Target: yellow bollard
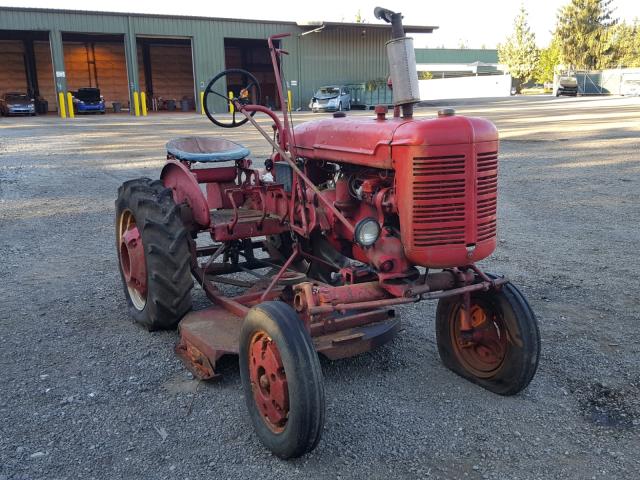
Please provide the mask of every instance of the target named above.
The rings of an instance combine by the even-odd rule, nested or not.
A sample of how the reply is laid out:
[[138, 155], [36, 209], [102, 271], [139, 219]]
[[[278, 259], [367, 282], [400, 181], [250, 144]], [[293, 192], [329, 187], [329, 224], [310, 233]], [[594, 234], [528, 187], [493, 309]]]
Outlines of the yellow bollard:
[[[235, 109], [234, 104], [231, 102], [229, 102], [229, 111], [230, 113], [234, 113]], [[231, 101], [234, 97], [234, 95], [232, 91], [229, 91], [228, 96], [228, 97]]]
[[287, 92], [287, 106], [288, 112], [291, 112], [292, 106], [292, 92], [293, 91], [289, 90]]
[[134, 108], [135, 116], [140, 116], [140, 115], [139, 95], [137, 91], [134, 91], [133, 94]]
[[204, 91], [201, 91], [200, 94], [201, 112], [202, 115], [205, 115], [204, 102]]
[[143, 116], [147, 116], [147, 108], [146, 95], [146, 91], [145, 93], [144, 91], [140, 93], [140, 98], [142, 114]]
[[74, 118], [75, 114], [73, 104], [73, 97], [71, 93], [72, 92], [67, 92], [68, 110], [68, 114], [69, 118]]
[[59, 100], [58, 104], [59, 110], [59, 114], [61, 118], [66, 118], [65, 97], [64, 93], [63, 92], [59, 92], [59, 96], [58, 100]]

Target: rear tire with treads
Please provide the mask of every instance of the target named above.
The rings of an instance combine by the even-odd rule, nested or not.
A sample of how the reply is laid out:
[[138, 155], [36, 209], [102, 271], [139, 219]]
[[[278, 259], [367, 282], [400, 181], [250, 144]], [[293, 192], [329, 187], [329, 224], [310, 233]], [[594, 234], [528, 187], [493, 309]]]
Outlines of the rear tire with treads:
[[[150, 330], [170, 329], [175, 328], [182, 317], [191, 309], [192, 303], [190, 291], [193, 285], [190, 269], [191, 257], [188, 240], [188, 232], [181, 220], [180, 210], [173, 199], [171, 190], [164, 187], [161, 181], [142, 178], [125, 182], [119, 189], [116, 204], [116, 239], [121, 277], [123, 281], [125, 294], [134, 320]], [[127, 282], [125, 272], [136, 267], [129, 264], [137, 258], [133, 256], [123, 261], [126, 251], [122, 246], [124, 234], [132, 224], [137, 230], [137, 240], [142, 242], [143, 261], [144, 265], [139, 265], [138, 271], [143, 272], [141, 281], [145, 286], [137, 291]]]

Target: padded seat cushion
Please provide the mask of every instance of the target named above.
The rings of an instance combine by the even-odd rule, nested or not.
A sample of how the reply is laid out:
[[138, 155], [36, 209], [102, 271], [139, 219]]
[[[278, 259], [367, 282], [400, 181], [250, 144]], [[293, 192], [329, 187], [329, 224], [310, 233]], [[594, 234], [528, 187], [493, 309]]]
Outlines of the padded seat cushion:
[[240, 160], [245, 158], [251, 153], [246, 147], [226, 139], [213, 137], [195, 137], [184, 137], [171, 140], [166, 145], [167, 152], [180, 160], [195, 162], [219, 162]]

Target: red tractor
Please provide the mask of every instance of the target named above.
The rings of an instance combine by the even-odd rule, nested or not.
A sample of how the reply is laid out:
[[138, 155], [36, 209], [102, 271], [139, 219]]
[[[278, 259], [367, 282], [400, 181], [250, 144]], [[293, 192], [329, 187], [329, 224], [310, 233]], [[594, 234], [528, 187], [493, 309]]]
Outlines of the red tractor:
[[[197, 379], [214, 379], [216, 361], [225, 354], [237, 354], [247, 407], [259, 439], [275, 454], [285, 459], [302, 455], [316, 447], [323, 429], [325, 398], [318, 352], [333, 360], [357, 355], [392, 340], [401, 322], [392, 307], [437, 298], [436, 329], [438, 350], [444, 364], [459, 375], [499, 395], [513, 395], [529, 385], [538, 365], [540, 342], [535, 316], [523, 295], [506, 278], [484, 273], [475, 264], [490, 255], [496, 247], [498, 133], [491, 121], [459, 116], [449, 109], [440, 110], [436, 118], [413, 119], [413, 106], [419, 99], [412, 39], [405, 37], [400, 14], [377, 7], [375, 16], [392, 24], [392, 38], [387, 44], [395, 106], [392, 116], [383, 105], [376, 108], [374, 117], [349, 117], [339, 111], [333, 118], [307, 122], [294, 128], [286, 112], [281, 120], [272, 110], [260, 105], [260, 85], [250, 72], [229, 69], [214, 77], [205, 91], [205, 111], [216, 126], [235, 127], [250, 122], [272, 146], [273, 152], [260, 169], [254, 167], [246, 147], [217, 137], [188, 137], [167, 143], [167, 161], [158, 180], [138, 179], [123, 183], [116, 202], [116, 242], [125, 293], [134, 319], [151, 330], [179, 327], [180, 339], [175, 350]], [[284, 52], [275, 44], [288, 33], [268, 38], [280, 103], [285, 106], [279, 61]], [[206, 309], [192, 310], [191, 290], [194, 278], [213, 304]], [[231, 117], [215, 118], [211, 106], [217, 97], [233, 105]], [[253, 117], [258, 112], [271, 117], [273, 131], [267, 132]], [[242, 280], [237, 273], [252, 274], [253, 281]], [[224, 94], [235, 87], [235, 99]]]

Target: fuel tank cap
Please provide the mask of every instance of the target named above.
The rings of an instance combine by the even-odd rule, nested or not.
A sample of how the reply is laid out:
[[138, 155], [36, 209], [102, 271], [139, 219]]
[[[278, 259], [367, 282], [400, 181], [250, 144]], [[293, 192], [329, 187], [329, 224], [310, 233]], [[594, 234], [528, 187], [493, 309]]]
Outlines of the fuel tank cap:
[[438, 117], [443, 117], [454, 116], [455, 114], [455, 110], [452, 108], [446, 107], [448, 108], [442, 108], [437, 111]]

